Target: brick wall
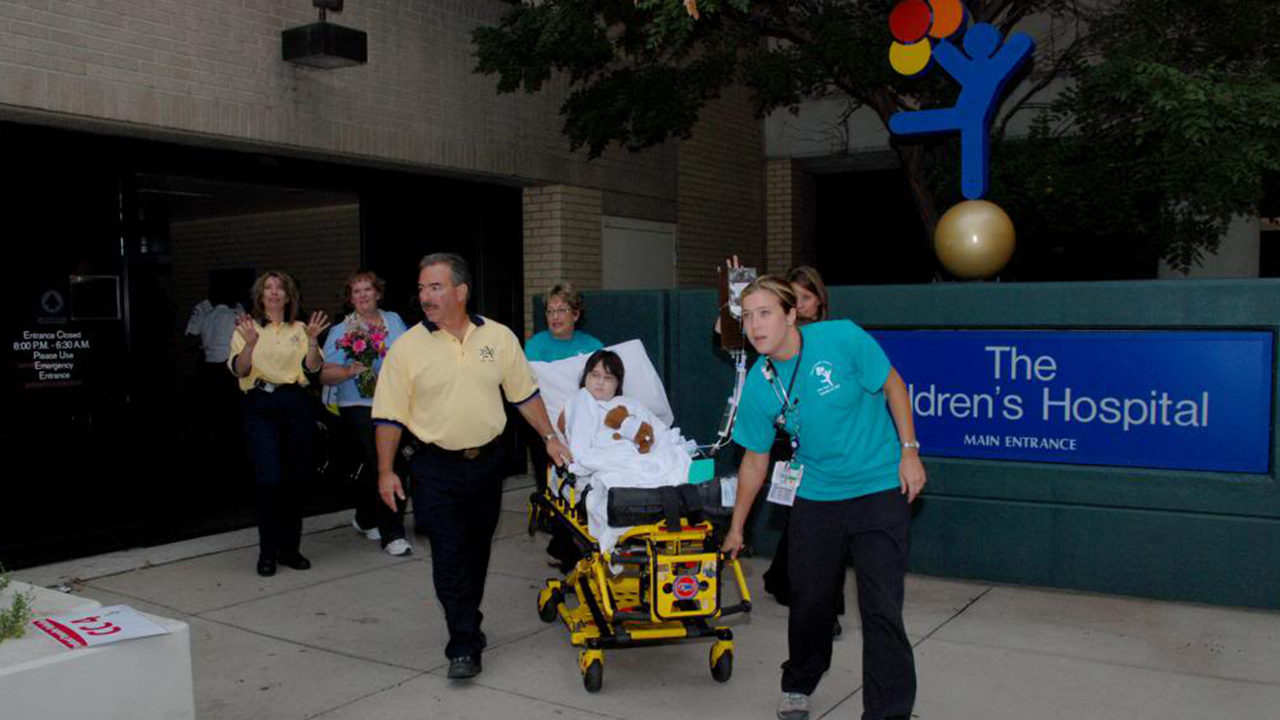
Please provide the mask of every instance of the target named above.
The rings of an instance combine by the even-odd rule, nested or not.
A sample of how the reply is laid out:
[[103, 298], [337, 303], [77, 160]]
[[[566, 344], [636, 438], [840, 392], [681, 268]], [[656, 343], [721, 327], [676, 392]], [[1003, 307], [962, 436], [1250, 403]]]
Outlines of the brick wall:
[[525, 188], [523, 198], [524, 273], [526, 337], [533, 335], [532, 298], [543, 293], [558, 281], [570, 281], [581, 291], [601, 288], [602, 227], [603, 199], [599, 190], [563, 185]]
[[360, 260], [359, 206], [353, 204], [291, 211], [264, 213], [172, 223], [170, 230], [172, 245], [172, 290], [180, 324], [175, 330], [180, 336], [192, 307], [208, 296], [208, 270], [251, 267], [258, 273], [273, 269], [287, 271], [302, 287], [304, 307], [308, 310], [324, 310], [332, 316], [342, 312], [344, 300], [343, 285], [347, 275], [358, 267]]
[[716, 269], [728, 255], [738, 253], [746, 264], [759, 267], [764, 257], [764, 164], [762, 124], [754, 115], [745, 89], [736, 88], [705, 108], [692, 138], [679, 144], [679, 159], [677, 283], [681, 286], [712, 286], [718, 283]]
[[766, 165], [766, 266], [769, 273], [783, 273], [796, 265], [816, 263], [814, 242], [815, 232], [815, 188], [812, 176], [800, 169], [798, 163], [790, 159], [769, 160]]
[[566, 96], [565, 83], [555, 83], [543, 93], [497, 95], [493, 78], [474, 75], [473, 28], [496, 22], [510, 5], [500, 0], [357, 0], [329, 20], [368, 32], [370, 58], [365, 66], [332, 70], [312, 69], [281, 60], [281, 31], [317, 20], [308, 0], [3, 0], [0, 4], [0, 119], [325, 157], [516, 179], [530, 183], [564, 183], [674, 200], [675, 145], [636, 155], [620, 151], [588, 164], [584, 153], [570, 153], [560, 130], [559, 105]]
[[[498, 178], [521, 185], [584, 188], [605, 196], [613, 214], [679, 223], [678, 284], [713, 285], [716, 265], [734, 251], [758, 264], [764, 255], [763, 133], [743, 90], [735, 90], [707, 107], [692, 139], [635, 154], [613, 149], [594, 162], [568, 149], [557, 110], [567, 94], [567, 82], [557, 81], [540, 94], [497, 95], [494, 79], [476, 75], [472, 29], [495, 22], [510, 6], [501, 0], [359, 0], [331, 20], [369, 33], [369, 62], [359, 67], [323, 71], [282, 61], [280, 35], [283, 29], [316, 21], [316, 13], [307, 0], [55, 0], [0, 0], [0, 119], [214, 146], [295, 155], [483, 179]], [[599, 227], [588, 237], [564, 235], [547, 253], [559, 259], [553, 268], [531, 268], [527, 292], [538, 292], [555, 273], [568, 273], [586, 287], [598, 287]], [[525, 235], [531, 259], [543, 251], [536, 236]], [[571, 223], [559, 226], [573, 232], [582, 230]]]

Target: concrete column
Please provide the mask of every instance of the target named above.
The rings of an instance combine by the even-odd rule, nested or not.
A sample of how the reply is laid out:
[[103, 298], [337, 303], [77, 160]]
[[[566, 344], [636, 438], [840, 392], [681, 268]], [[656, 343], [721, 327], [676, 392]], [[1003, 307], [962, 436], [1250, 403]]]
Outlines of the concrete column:
[[764, 247], [764, 220], [763, 131], [746, 90], [736, 86], [725, 90], [723, 96], [705, 106], [690, 138], [680, 141], [678, 167], [678, 209], [677, 282], [680, 287], [714, 287], [718, 281], [717, 269], [728, 255], [738, 254], [746, 264], [759, 267]]
[[796, 160], [783, 158], [768, 161], [766, 168], [766, 270], [771, 273], [784, 273], [795, 265], [816, 263], [814, 242], [815, 228], [815, 188], [812, 176], [800, 169]]

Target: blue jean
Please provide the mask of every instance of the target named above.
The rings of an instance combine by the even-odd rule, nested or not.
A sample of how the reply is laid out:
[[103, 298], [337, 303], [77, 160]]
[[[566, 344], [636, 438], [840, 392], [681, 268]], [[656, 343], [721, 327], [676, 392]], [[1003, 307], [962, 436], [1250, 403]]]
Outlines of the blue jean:
[[305, 483], [315, 466], [316, 429], [311, 401], [301, 387], [287, 384], [270, 393], [255, 389], [246, 393], [243, 402], [245, 439], [254, 476], [261, 557], [272, 559], [296, 555], [299, 550], [302, 521], [301, 504]]

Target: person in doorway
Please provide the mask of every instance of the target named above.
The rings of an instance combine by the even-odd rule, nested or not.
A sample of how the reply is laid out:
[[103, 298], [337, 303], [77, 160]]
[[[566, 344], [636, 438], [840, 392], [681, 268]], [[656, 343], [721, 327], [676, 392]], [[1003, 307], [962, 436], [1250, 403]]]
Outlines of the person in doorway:
[[243, 308], [236, 300], [236, 293], [223, 272], [212, 271], [209, 280], [209, 298], [194, 306], [185, 329], [185, 334], [198, 348], [202, 361], [197, 365], [196, 380], [201, 410], [197, 413], [198, 446], [212, 457], [221, 457], [228, 465], [218, 469], [237, 466], [243, 451], [239, 427], [240, 395], [235, 379], [228, 376], [225, 368], [230, 352], [231, 339], [239, 316], [243, 314]]
[[445, 648], [449, 679], [469, 679], [482, 672], [481, 655], [486, 645], [480, 607], [483, 598], [492, 538], [501, 510], [503, 453], [498, 439], [506, 424], [504, 394], [542, 438], [548, 454], [559, 466], [571, 456], [553, 430], [532, 371], [512, 331], [491, 319], [466, 312], [472, 283], [466, 261], [450, 252], [424, 256], [419, 271], [419, 301], [427, 319], [405, 332], [385, 357], [374, 400], [380, 495], [389, 508], [405, 498], [402, 482], [393, 467], [397, 448], [406, 429], [422, 444], [411, 461], [415, 522], [426, 526], [431, 552], [434, 589], [445, 614], [449, 638]]
[[[324, 345], [325, 364], [321, 373], [321, 383], [334, 387], [339, 415], [355, 429], [365, 453], [358, 486], [354, 527], [370, 539], [380, 540], [383, 550], [394, 557], [411, 556], [412, 548], [405, 536], [404, 513], [406, 502], [398, 501], [393, 509], [381, 502], [377, 485], [377, 458], [372, 414], [373, 398], [385, 353], [408, 328], [397, 313], [380, 309], [379, 304], [385, 289], [384, 281], [371, 271], [358, 270], [348, 277], [345, 285], [347, 300], [353, 311], [331, 329]], [[364, 364], [371, 357], [372, 364]]]
[[238, 379], [243, 396], [244, 430], [256, 486], [259, 539], [258, 575], [266, 577], [276, 574], [277, 564], [299, 570], [309, 569], [312, 563], [300, 553], [302, 488], [313, 463], [316, 430], [310, 403], [304, 388], [308, 383], [307, 373], [319, 372], [323, 363], [317, 337], [330, 325], [324, 312], [314, 312], [307, 323], [296, 320], [301, 300], [294, 279], [285, 272], [269, 271], [259, 276], [252, 287], [252, 312], [239, 319], [231, 341], [228, 366]]
[[783, 278], [764, 275], [743, 291], [743, 319], [747, 337], [760, 355], [747, 377], [733, 437], [744, 449], [733, 516], [721, 549], [735, 557], [741, 548], [746, 517], [769, 472], [769, 453], [777, 427], [786, 431], [795, 452], [793, 460], [775, 467], [771, 500], [793, 504], [788, 528], [791, 599], [788, 626], [789, 656], [783, 667], [778, 717], [782, 720], [808, 720], [810, 697], [831, 663], [831, 632], [847, 561], [855, 567], [863, 640], [863, 720], [909, 719], [917, 691], [913, 652], [901, 618], [909, 540], [909, 506], [927, 482], [916, 439], [907, 386], [873, 338], [849, 320], [798, 326], [794, 288]]

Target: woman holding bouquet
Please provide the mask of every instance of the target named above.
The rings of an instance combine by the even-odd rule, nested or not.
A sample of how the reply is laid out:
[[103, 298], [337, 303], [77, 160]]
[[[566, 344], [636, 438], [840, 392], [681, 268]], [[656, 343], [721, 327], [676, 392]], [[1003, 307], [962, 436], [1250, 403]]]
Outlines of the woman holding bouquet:
[[385, 287], [384, 281], [371, 271], [360, 270], [351, 274], [346, 281], [347, 303], [355, 309], [331, 330], [324, 346], [324, 364], [320, 382], [335, 387], [339, 414], [354, 425], [365, 452], [365, 460], [360, 479], [354, 527], [369, 538], [380, 540], [384, 551], [394, 556], [407, 556], [413, 552], [405, 536], [403, 517], [405, 505], [401, 500], [395, 513], [382, 502], [378, 494], [376, 450], [371, 415], [375, 387], [383, 358], [393, 342], [406, 331], [405, 323], [397, 313], [380, 309], [378, 305]]
[[298, 570], [310, 569], [311, 563], [299, 553], [301, 529], [301, 495], [307, 472], [311, 468], [315, 443], [314, 415], [304, 387], [308, 384], [307, 374], [319, 371], [323, 361], [318, 346], [318, 336], [330, 325], [324, 312], [314, 312], [306, 324], [298, 320], [300, 297], [295, 281], [286, 272], [270, 271], [259, 276], [252, 287], [252, 311], [238, 319], [231, 339], [228, 366], [238, 379], [243, 396], [245, 438], [253, 469], [256, 489], [260, 546], [257, 573], [264, 577], [276, 574], [277, 564]]

